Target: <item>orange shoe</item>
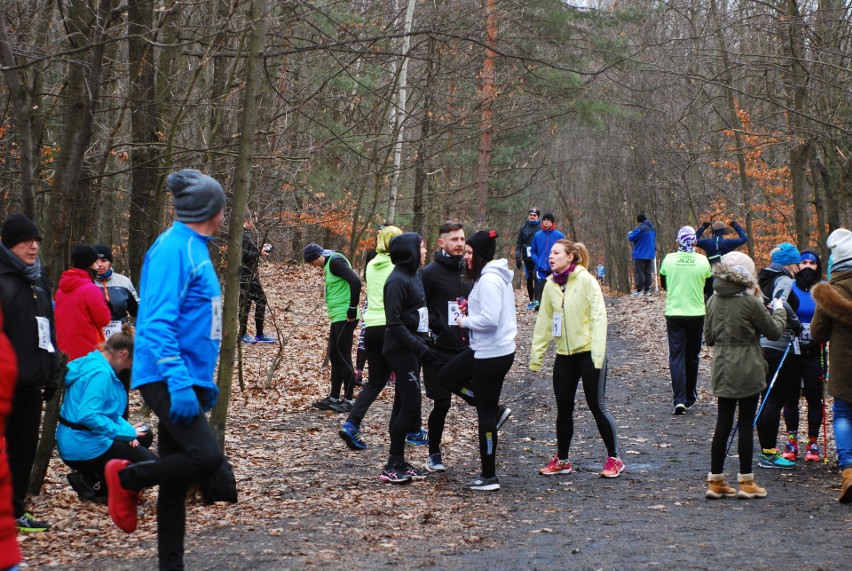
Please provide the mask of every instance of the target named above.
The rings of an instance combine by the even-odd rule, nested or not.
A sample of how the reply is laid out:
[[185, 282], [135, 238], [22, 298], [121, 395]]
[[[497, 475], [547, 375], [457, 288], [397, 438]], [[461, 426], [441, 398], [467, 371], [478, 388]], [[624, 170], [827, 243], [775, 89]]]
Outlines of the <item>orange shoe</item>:
[[567, 460], [560, 460], [555, 455], [547, 465], [539, 470], [539, 473], [545, 475], [570, 474], [574, 471], [573, 470], [570, 464]]
[[600, 472], [601, 477], [610, 478], [617, 478], [622, 472], [626, 471], [626, 466], [620, 458], [609, 456], [601, 473]]

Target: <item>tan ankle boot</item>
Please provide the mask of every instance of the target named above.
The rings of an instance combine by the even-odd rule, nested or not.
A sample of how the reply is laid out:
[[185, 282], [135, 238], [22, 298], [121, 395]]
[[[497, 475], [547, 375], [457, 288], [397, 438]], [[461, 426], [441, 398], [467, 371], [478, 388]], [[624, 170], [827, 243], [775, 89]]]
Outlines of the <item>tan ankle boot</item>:
[[845, 504], [852, 503], [852, 467], [842, 470], [842, 485], [841, 494], [838, 501]]
[[763, 488], [759, 487], [754, 480], [754, 476], [753, 472], [748, 474], [738, 474], [739, 489], [737, 495], [738, 499], [744, 499], [763, 498], [767, 496], [767, 491]]
[[705, 495], [706, 499], [717, 499], [735, 497], [737, 494], [737, 490], [727, 484], [724, 474], [718, 474], [708, 473], [707, 479], [708, 487]]

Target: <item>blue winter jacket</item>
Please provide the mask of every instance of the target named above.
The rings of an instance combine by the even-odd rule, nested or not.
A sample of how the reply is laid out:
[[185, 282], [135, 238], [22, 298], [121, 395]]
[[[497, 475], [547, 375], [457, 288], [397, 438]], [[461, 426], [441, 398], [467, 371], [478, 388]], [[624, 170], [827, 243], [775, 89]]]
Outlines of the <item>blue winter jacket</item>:
[[532, 238], [531, 255], [535, 265], [537, 276], [540, 279], [545, 279], [551, 272], [549, 261], [549, 253], [554, 243], [559, 240], [565, 238], [565, 235], [554, 227], [548, 230], [541, 229]]
[[127, 404], [127, 393], [107, 360], [100, 351], [95, 351], [68, 363], [65, 380], [66, 390], [60, 414], [65, 421], [86, 426], [89, 430], [79, 430], [60, 423], [56, 434], [58, 450], [61, 458], [67, 461], [80, 461], [94, 459], [105, 453], [115, 440], [130, 442], [136, 438], [136, 429], [122, 416]]
[[653, 224], [650, 220], [645, 220], [627, 235], [628, 240], [633, 243], [633, 248], [632, 257], [635, 259], [654, 259], [656, 255], [656, 230]]
[[190, 387], [215, 388], [213, 377], [218, 357], [222, 331], [222, 303], [220, 286], [209, 255], [207, 244], [213, 238], [198, 233], [181, 222], [175, 221], [172, 227], [158, 237], [146, 254], [141, 274], [140, 289], [141, 300], [137, 319], [132, 381], [132, 388], [159, 381], [166, 381], [170, 391]]
[[705, 229], [702, 225], [696, 232], [697, 241], [696, 246], [704, 250], [708, 258], [712, 258], [716, 256], [720, 257], [736, 249], [747, 242], [748, 238], [744, 229], [738, 224], [731, 226], [738, 234], [737, 238], [723, 239], [726, 229], [712, 230], [712, 238], [701, 238]]

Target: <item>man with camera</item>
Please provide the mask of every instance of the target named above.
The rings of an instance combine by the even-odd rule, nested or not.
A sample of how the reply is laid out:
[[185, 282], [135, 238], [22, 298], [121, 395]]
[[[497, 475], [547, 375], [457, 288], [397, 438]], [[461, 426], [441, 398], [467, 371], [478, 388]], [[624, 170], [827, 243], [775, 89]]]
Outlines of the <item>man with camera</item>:
[[[242, 239], [242, 262], [240, 280], [240, 323], [239, 338], [247, 344], [264, 343], [271, 343], [277, 340], [273, 337], [264, 334], [264, 325], [266, 306], [266, 296], [258, 277], [258, 262], [261, 257], [268, 257], [272, 249], [272, 244], [264, 243], [260, 249], [251, 234], [256, 230], [253, 219], [253, 213], [247, 210]], [[253, 337], [247, 334], [248, 315], [253, 302], [255, 306], [255, 336]]]

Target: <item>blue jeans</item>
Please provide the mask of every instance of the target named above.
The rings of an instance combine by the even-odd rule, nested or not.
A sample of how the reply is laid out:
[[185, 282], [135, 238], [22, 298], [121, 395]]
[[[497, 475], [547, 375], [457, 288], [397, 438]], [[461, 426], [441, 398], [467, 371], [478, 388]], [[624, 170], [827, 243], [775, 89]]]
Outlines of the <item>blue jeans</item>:
[[852, 468], [852, 402], [846, 401], [835, 397], [834, 401], [833, 410], [834, 417], [833, 426], [835, 438], [835, 442], [838, 455], [838, 462], [841, 469]]

